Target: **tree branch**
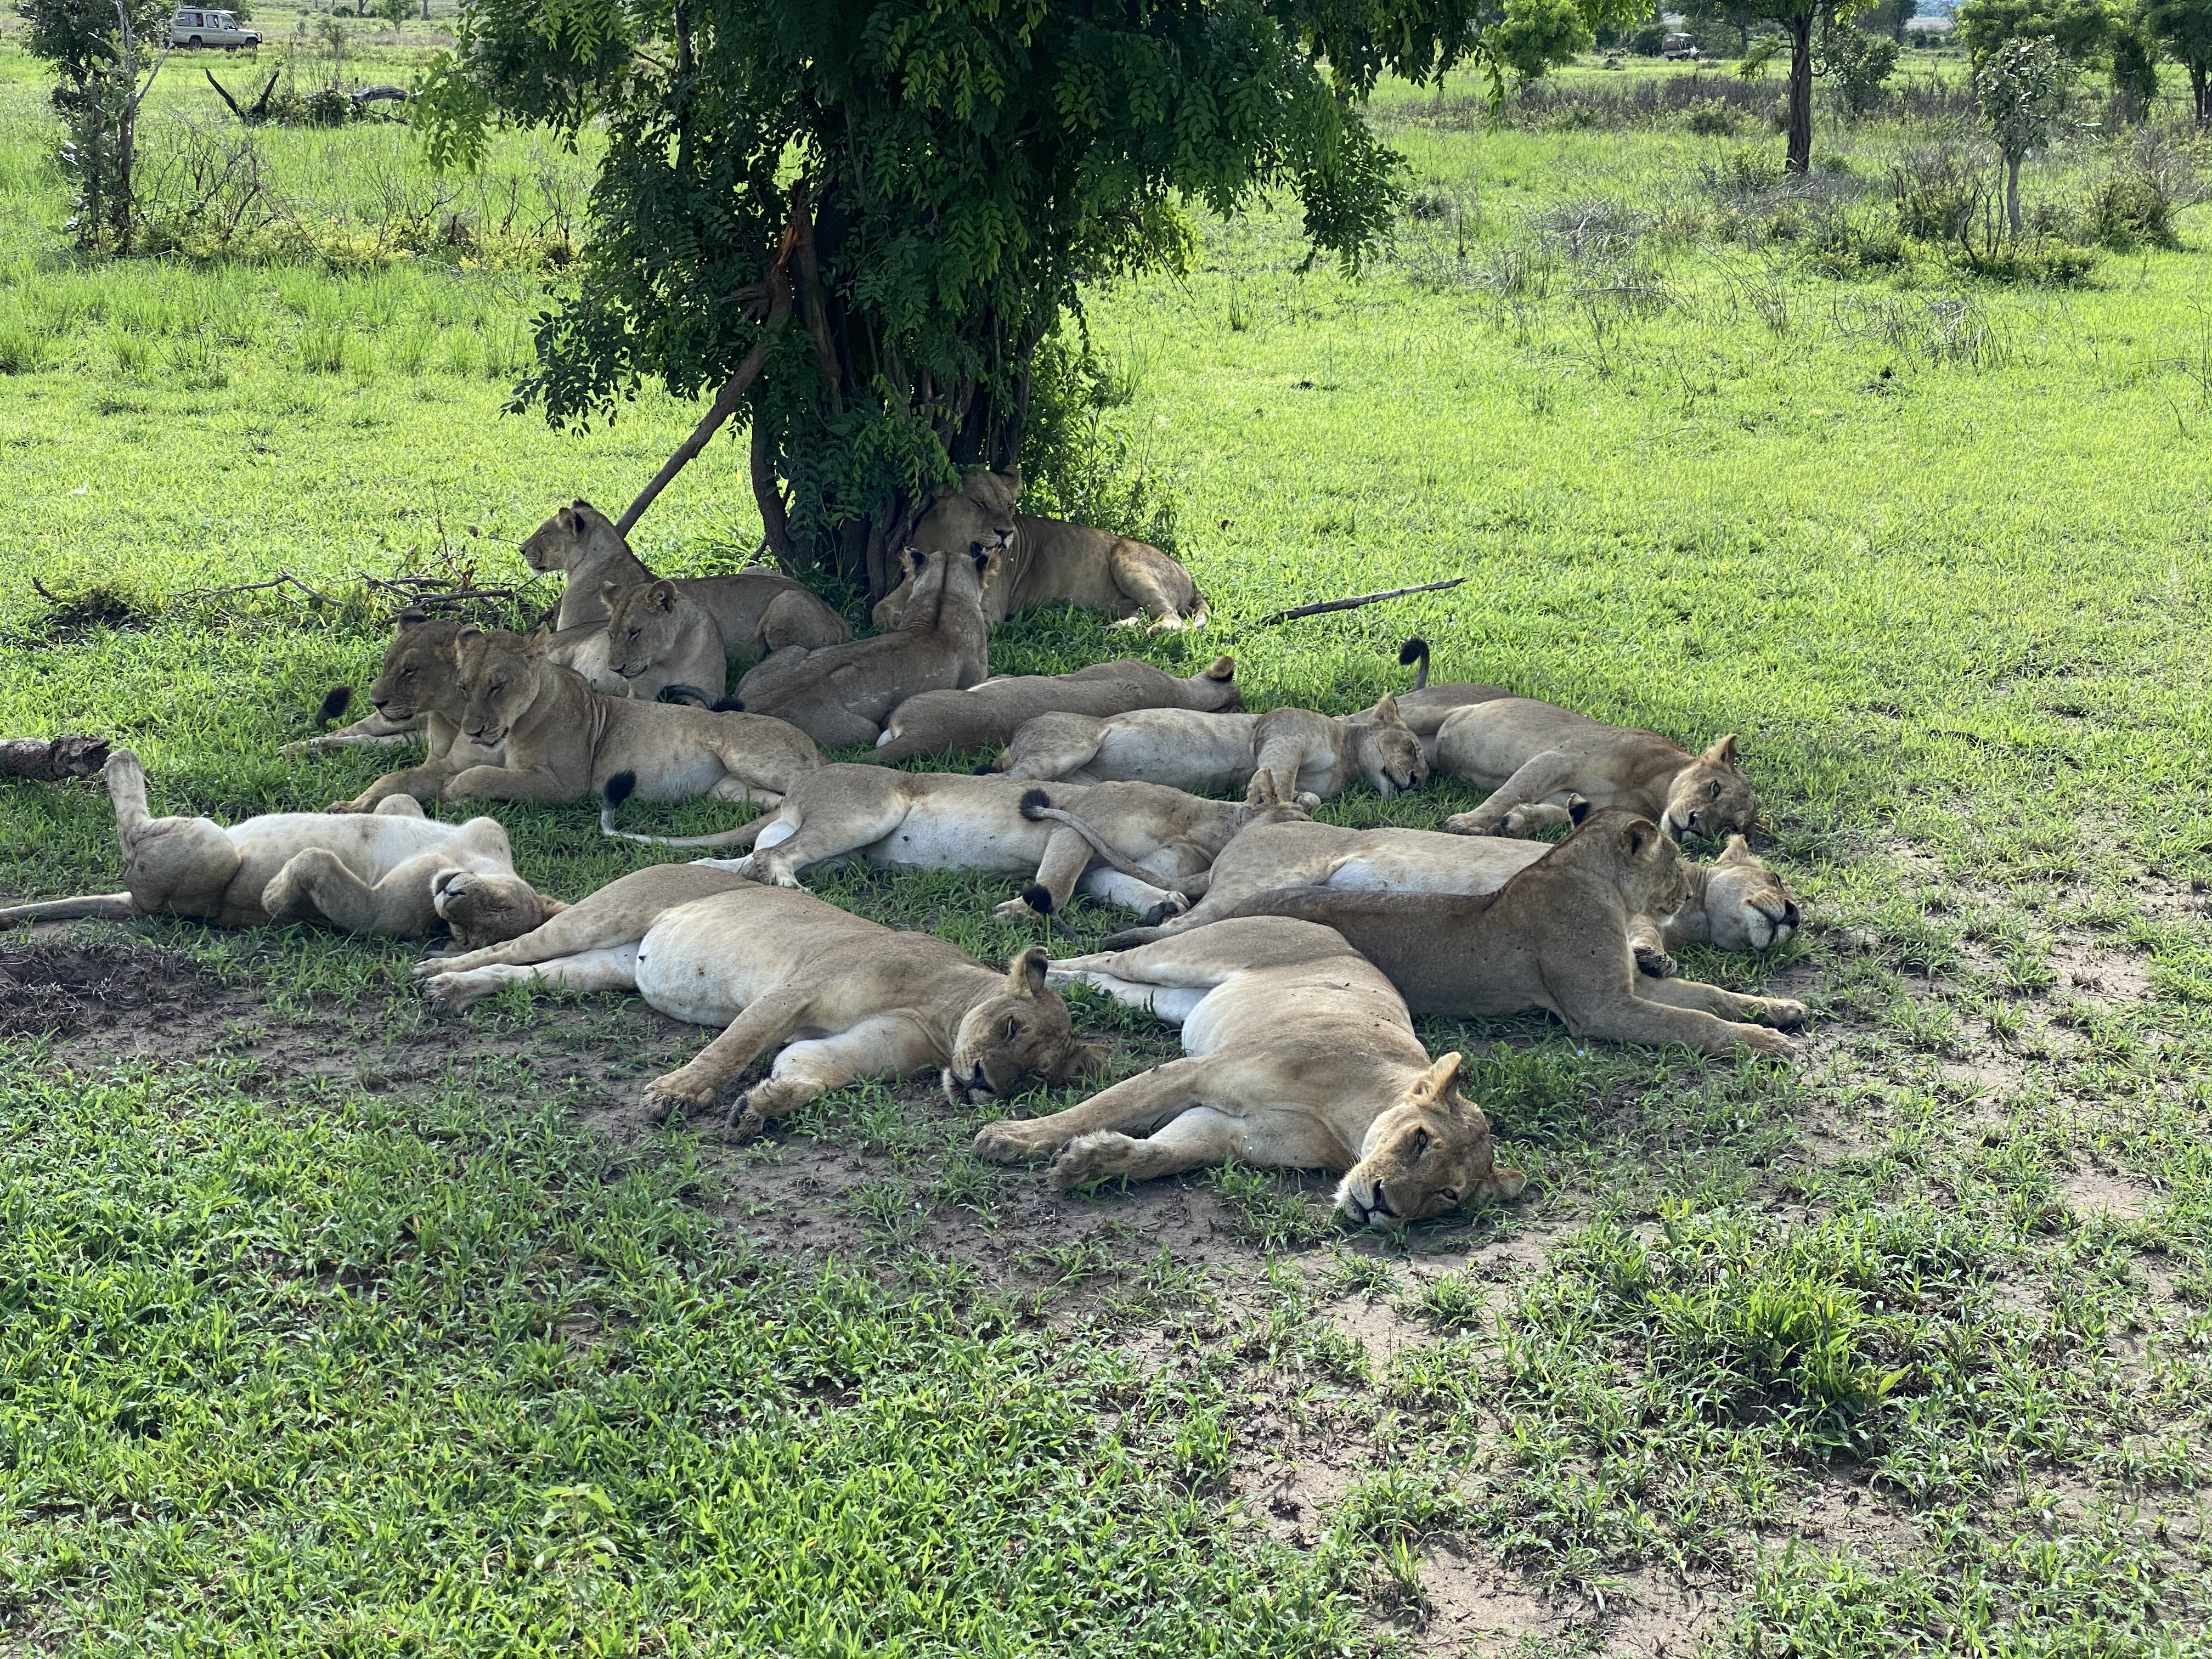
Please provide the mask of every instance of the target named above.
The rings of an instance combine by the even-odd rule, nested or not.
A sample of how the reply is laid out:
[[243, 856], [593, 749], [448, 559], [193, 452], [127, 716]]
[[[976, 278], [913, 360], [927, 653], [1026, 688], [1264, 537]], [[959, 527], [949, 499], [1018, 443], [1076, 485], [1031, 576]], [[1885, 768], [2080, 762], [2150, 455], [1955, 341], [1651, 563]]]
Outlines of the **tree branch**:
[[1358, 608], [1398, 597], [1455, 587], [1468, 580], [1463, 576], [1421, 585], [1398, 588], [1299, 606], [1275, 612], [1261, 618], [1258, 625], [1270, 625], [1293, 619]]

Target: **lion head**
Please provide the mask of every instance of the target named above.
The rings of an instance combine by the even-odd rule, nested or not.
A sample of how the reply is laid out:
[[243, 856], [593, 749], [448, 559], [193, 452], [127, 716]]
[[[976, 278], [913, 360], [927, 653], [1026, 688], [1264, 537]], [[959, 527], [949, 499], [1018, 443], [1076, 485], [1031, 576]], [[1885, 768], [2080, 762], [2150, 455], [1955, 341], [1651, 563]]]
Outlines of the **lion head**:
[[672, 656], [683, 642], [683, 621], [679, 615], [679, 594], [674, 582], [663, 579], [647, 584], [626, 586], [611, 581], [601, 584], [599, 594], [608, 613], [609, 665], [626, 680], [633, 680]]
[[1613, 878], [1628, 915], [1646, 916], [1662, 925], [1684, 908], [1692, 892], [1679, 847], [1648, 818], [1628, 809], [1613, 808], [1593, 812], [1540, 864], [1556, 859], [1587, 868], [1593, 865]]
[[1750, 781], [1737, 766], [1737, 738], [1732, 734], [1719, 739], [1692, 763], [1677, 774], [1672, 782], [1664, 814], [1664, 827], [1677, 838], [1694, 835], [1716, 836], [1749, 830], [1757, 820], [1758, 801]]
[[520, 635], [502, 630], [486, 632], [464, 628], [457, 637], [460, 680], [467, 700], [459, 724], [474, 743], [490, 747], [503, 742], [514, 724], [536, 700], [547, 667], [541, 637]]
[[1520, 1170], [1495, 1164], [1489, 1122], [1480, 1107], [1464, 1098], [1456, 1089], [1463, 1057], [1454, 1052], [1436, 1061], [1395, 1103], [1376, 1120], [1366, 1134], [1359, 1160], [1340, 1182], [1334, 1200], [1338, 1208], [1369, 1227], [1387, 1230], [1448, 1212], [1469, 1200], [1504, 1203], [1519, 1195], [1528, 1179]]
[[611, 540], [625, 549], [628, 545], [612, 522], [588, 502], [578, 498], [569, 506], [558, 508], [521, 544], [521, 553], [533, 572], [540, 574], [572, 569]]
[[380, 671], [368, 696], [380, 714], [392, 721], [406, 721], [437, 704], [453, 684], [456, 668], [456, 641], [460, 626], [453, 622], [432, 620], [425, 612], [409, 610], [397, 617], [397, 633], [386, 652]]
[[1003, 988], [970, 1007], [959, 1026], [951, 1064], [941, 1079], [947, 1099], [954, 1104], [1011, 1097], [1026, 1079], [1058, 1084], [1103, 1068], [1106, 1056], [1100, 1046], [1077, 1042], [1066, 1004], [1046, 983], [1047, 951], [1041, 946], [1030, 946], [1011, 960]]
[[432, 881], [433, 906], [462, 949], [479, 949], [528, 933], [568, 907], [562, 902], [538, 895], [521, 878], [510, 874], [489, 874], [449, 868], [437, 872]]
[[1799, 906], [1783, 879], [1759, 861], [1741, 834], [1731, 836], [1720, 858], [1707, 869], [1705, 908], [1713, 945], [1732, 951], [1765, 950], [1785, 943], [1796, 931], [1800, 920]]
[[1386, 694], [1373, 708], [1371, 722], [1349, 726], [1356, 763], [1371, 786], [1386, 799], [1424, 786], [1429, 777], [1429, 765], [1419, 738], [1403, 720], [1394, 696]]
[[992, 550], [1011, 546], [1015, 536], [1015, 504], [1024, 486], [1018, 467], [1004, 472], [978, 471], [967, 475], [958, 493], [939, 497], [917, 526], [912, 540], [922, 550], [964, 550], [977, 557]]

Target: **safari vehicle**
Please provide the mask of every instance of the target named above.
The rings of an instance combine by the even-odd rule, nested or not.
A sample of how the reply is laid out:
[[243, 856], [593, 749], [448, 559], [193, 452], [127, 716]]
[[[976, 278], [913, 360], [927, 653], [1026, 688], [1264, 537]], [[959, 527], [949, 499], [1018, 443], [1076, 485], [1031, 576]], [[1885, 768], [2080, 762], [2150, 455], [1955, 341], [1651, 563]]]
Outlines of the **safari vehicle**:
[[1699, 50], [1693, 38], [1686, 33], [1671, 33], [1663, 36], [1662, 42], [1662, 57], [1668, 61], [1698, 61], [1700, 57]]
[[172, 19], [169, 32], [171, 47], [219, 46], [228, 51], [241, 47], [258, 47], [263, 40], [258, 32], [241, 27], [234, 11], [179, 9]]

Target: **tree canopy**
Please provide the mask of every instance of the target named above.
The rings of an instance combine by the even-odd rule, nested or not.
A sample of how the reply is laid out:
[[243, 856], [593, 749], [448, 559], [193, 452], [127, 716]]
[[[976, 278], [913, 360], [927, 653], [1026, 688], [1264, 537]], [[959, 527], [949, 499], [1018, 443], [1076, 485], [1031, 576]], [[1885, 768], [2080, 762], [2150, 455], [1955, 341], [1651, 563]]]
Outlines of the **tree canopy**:
[[[1359, 105], [1385, 72], [1423, 82], [1458, 64], [1517, 68], [1575, 35], [1553, 0], [1508, 10], [1519, 29], [1488, 27], [1483, 0], [465, 0], [457, 49], [431, 71], [415, 107], [435, 161], [471, 161], [494, 122], [544, 125], [571, 136], [602, 122], [610, 146], [593, 197], [593, 234], [570, 294], [540, 322], [538, 374], [521, 391], [558, 422], [606, 416], [653, 379], [688, 398], [720, 384], [776, 324], [770, 288], [788, 275], [799, 326], [775, 338], [744, 401], [752, 425], [755, 487], [772, 544], [793, 562], [817, 560], [878, 594], [912, 522], [962, 465], [1006, 466], [1022, 459], [1040, 347], [1095, 280], [1187, 264], [1197, 246], [1186, 204], [1229, 216], [1274, 191], [1295, 200], [1313, 253], [1356, 268], [1386, 234], [1401, 197], [1401, 163], [1365, 125]], [[1588, 26], [1623, 0], [1570, 0]]]

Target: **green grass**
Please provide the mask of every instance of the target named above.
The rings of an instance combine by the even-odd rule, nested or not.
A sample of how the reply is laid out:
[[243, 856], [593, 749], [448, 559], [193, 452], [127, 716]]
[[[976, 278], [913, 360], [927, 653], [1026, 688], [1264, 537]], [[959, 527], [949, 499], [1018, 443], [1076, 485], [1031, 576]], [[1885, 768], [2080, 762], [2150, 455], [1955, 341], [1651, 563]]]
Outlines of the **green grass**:
[[[1814, 1057], [1791, 1068], [1577, 1044], [1545, 1020], [1424, 1023], [1431, 1048], [1457, 1047], [1530, 1196], [1379, 1247], [1327, 1223], [1320, 1183], [1231, 1169], [1187, 1185], [1164, 1235], [1134, 1230], [1143, 1197], [1108, 1188], [1030, 1243], [1036, 1177], [969, 1158], [969, 1121], [880, 1087], [843, 1091], [741, 1155], [670, 1129], [617, 1147], [578, 1121], [604, 1103], [484, 1058], [516, 1042], [624, 1052], [591, 1004], [491, 1002], [452, 1029], [465, 1059], [399, 1088], [66, 1061], [33, 1039], [4, 1048], [0, 1632], [61, 1650], [676, 1647], [757, 1651], [1453, 1651], [1436, 1550], [1552, 1608], [1537, 1645], [1601, 1647], [1626, 1604], [1732, 1653], [2166, 1654], [2202, 1645], [2212, 1591], [2201, 1526], [2212, 1310], [2209, 743], [2202, 665], [2212, 500], [2212, 209], [2184, 214], [2185, 252], [2109, 254], [2083, 288], [1993, 285], [1923, 248], [1870, 271], [1774, 233], [1787, 201], [1735, 186], [1769, 137], [1486, 126], [1458, 88], [1385, 93], [1376, 112], [1436, 202], [1361, 278], [1305, 270], [1289, 215], [1207, 227], [1202, 270], [1093, 295], [1088, 321], [1136, 389], [1110, 418], [1181, 505], [1181, 541], [1218, 620], [1199, 638], [1138, 640], [1066, 613], [1018, 618], [993, 642], [1000, 670], [1053, 669], [1134, 648], [1172, 665], [1233, 649], [1252, 700], [1348, 708], [1401, 682], [1396, 641], [1426, 634], [1441, 677], [1488, 679], [1698, 743], [1735, 730], [1767, 805], [1761, 850], [1800, 888], [1814, 927], [1766, 958], [1687, 952], [1690, 972], [1746, 988], [1779, 982], [1819, 1011]], [[694, 417], [657, 393], [580, 437], [500, 412], [556, 271], [455, 254], [363, 259], [382, 185], [430, 189], [394, 127], [268, 135], [275, 174], [356, 239], [323, 258], [78, 265], [64, 251], [36, 82], [0, 47], [0, 437], [16, 514], [0, 553], [0, 732], [108, 732], [147, 756], [156, 809], [237, 816], [350, 794], [376, 761], [278, 759], [330, 684], [365, 681], [381, 645], [369, 608], [179, 593], [287, 571], [343, 598], [358, 575], [444, 564], [519, 582], [515, 541], [562, 499], [625, 500]], [[136, 928], [323, 1030], [426, 1031], [401, 950], [294, 929], [227, 938], [157, 923]], [[40, 896], [113, 884], [112, 821], [94, 788], [0, 792], [0, 891]], [[840, 869], [817, 884], [833, 900], [997, 957], [1038, 936], [989, 916], [1011, 881]], [[715, 1204], [773, 1218], [776, 1159], [848, 1139], [865, 1165], [842, 1203], [857, 1243], [829, 1262], [713, 1225]], [[640, 551], [674, 571], [719, 568], [757, 536], [738, 448], [722, 442], [653, 508]], [[504, 810], [526, 874], [571, 898], [651, 855], [604, 842], [581, 805]], [[1927, 132], [1822, 121], [1825, 188], [1872, 224], [1889, 167]], [[1356, 1470], [1295, 1528], [1257, 1501], [1279, 1456]], [[2028, 198], [2063, 205], [2120, 159], [2091, 139], [2030, 166]], [[1265, 629], [1279, 605], [1452, 575], [1454, 592]], [[1431, 825], [1474, 797], [1450, 784], [1391, 804], [1355, 793], [1332, 818]], [[143, 625], [55, 630], [31, 576], [64, 599], [113, 594]], [[1078, 1012], [1142, 1064], [1158, 1034], [1087, 998]], [[213, 97], [167, 79], [154, 140]], [[537, 190], [532, 140], [508, 136], [491, 167]], [[1079, 905], [1055, 940], [1095, 941], [1119, 919]], [[726, 821], [699, 805], [634, 811], [678, 830]], [[1719, 1610], [1667, 1599], [1687, 1574]]]

